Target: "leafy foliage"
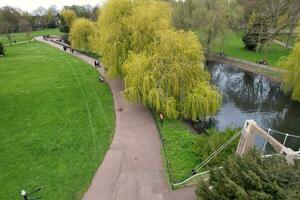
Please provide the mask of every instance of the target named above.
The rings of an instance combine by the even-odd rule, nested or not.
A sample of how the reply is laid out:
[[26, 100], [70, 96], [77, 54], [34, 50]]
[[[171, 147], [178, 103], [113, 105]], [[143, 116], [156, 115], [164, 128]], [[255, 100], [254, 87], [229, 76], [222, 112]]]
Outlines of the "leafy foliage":
[[195, 120], [205, 116], [214, 114], [221, 105], [221, 98], [217, 91], [208, 83], [210, 76], [204, 69], [203, 60], [204, 62], [203, 50], [194, 33], [190, 32], [174, 31], [171, 25], [171, 11], [169, 3], [150, 0], [138, 0], [134, 1], [126, 0], [111, 0], [102, 9], [98, 24], [99, 34], [99, 50], [103, 56], [103, 61], [110, 75], [117, 76], [123, 76], [125, 80], [125, 86], [124, 95], [132, 102], [141, 102], [159, 112], [163, 112], [167, 118], [173, 118], [182, 117]]
[[294, 166], [289, 166], [284, 158], [280, 157], [272, 157], [263, 159], [260, 153], [253, 151], [244, 157], [234, 156], [227, 161], [222, 169], [216, 170], [211, 170], [210, 178], [208, 182], [201, 182], [198, 186], [197, 191], [198, 199], [205, 200], [219, 199], [222, 200], [229, 199], [252, 200], [261, 199], [265, 200], [286, 199], [299, 199], [300, 169], [299, 162]]
[[300, 36], [298, 36], [298, 42], [296, 43], [292, 53], [285, 59], [279, 64], [288, 70], [288, 74], [284, 77], [285, 89], [286, 92], [291, 91], [292, 95], [292, 99], [299, 101], [300, 101]]
[[73, 48], [89, 50], [92, 48], [92, 43], [96, 33], [96, 28], [93, 22], [87, 19], [83, 18], [79, 18], [73, 21], [70, 32], [70, 37], [71, 45]]
[[209, 54], [212, 46], [217, 38], [221, 36], [226, 33], [229, 28], [235, 26], [238, 18], [240, 17], [241, 9], [235, 0], [228, 1], [220, 0], [185, 0], [184, 2], [180, 1], [173, 1], [173, 22], [177, 29], [182, 29], [189, 30], [191, 29], [198, 33], [199, 38], [204, 47], [205, 51]]
[[65, 9], [63, 10], [62, 10], [60, 14], [61, 18], [61, 22], [60, 31], [65, 33], [69, 33], [71, 26], [73, 22], [77, 17], [76, 13], [74, 13], [76, 12], [70, 9]]
[[125, 61], [128, 57], [130, 51], [136, 53], [142, 52], [145, 48], [148, 45], [152, 42], [156, 31], [170, 29], [171, 27], [170, 20], [171, 18], [170, 9], [167, 3], [160, 2], [149, 0], [138, 0], [134, 1], [126, 0], [111, 0], [102, 8], [98, 24], [98, 29], [102, 36], [99, 36], [98, 45], [99, 50], [103, 56], [103, 62], [107, 69], [109, 74], [113, 76], [121, 76], [123, 71], [122, 67]]
[[176, 118], [179, 116], [189, 119], [196, 120], [205, 116], [213, 114], [220, 107], [221, 101], [221, 97], [215, 89], [207, 83], [209, 76], [205, 70], [202, 62], [203, 56], [201, 47], [194, 33], [190, 32], [168, 30], [158, 32], [152, 45], [148, 48], [147, 53], [135, 54], [131, 54], [124, 67], [125, 81], [125, 88], [124, 93], [127, 98], [132, 101], [140, 101], [154, 109], [158, 112], [163, 112], [167, 118]]
[[254, 12], [253, 12], [249, 19], [247, 31], [243, 37], [243, 41], [246, 49], [251, 50], [253, 50], [257, 48], [260, 49], [267, 41], [267, 33], [268, 31], [267, 22], [265, 21], [259, 16]]
[[0, 42], [0, 56], [4, 56], [5, 54], [5, 49], [4, 45]]

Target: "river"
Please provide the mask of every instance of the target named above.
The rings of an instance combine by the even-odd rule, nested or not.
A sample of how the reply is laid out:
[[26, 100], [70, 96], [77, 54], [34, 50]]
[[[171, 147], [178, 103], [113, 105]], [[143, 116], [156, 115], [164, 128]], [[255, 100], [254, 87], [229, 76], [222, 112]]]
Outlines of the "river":
[[[255, 120], [259, 126], [279, 131], [296, 135], [300, 135], [300, 103], [291, 100], [290, 97], [283, 92], [280, 83], [273, 81], [261, 75], [257, 75], [228, 65], [224, 65], [214, 62], [209, 62], [207, 66], [208, 70], [211, 74], [212, 78], [212, 83], [216, 86], [223, 96], [223, 100], [222, 107], [214, 117], [216, 121], [215, 127], [221, 130], [223, 130], [228, 127], [242, 127], [245, 121], [249, 119]], [[296, 142], [295, 139], [290, 138], [287, 142], [291, 144], [295, 142], [300, 145], [300, 139]], [[297, 144], [295, 148], [299, 148]]]

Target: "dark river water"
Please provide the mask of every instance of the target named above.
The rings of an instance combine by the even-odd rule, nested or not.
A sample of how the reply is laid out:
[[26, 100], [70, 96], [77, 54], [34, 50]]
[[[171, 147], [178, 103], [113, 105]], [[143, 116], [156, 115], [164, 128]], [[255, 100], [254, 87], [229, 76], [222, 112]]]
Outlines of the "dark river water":
[[255, 120], [259, 126], [296, 135], [300, 135], [300, 103], [291, 100], [289, 96], [283, 93], [281, 88], [281, 84], [260, 75], [256, 75], [252, 73], [226, 65], [220, 65], [219, 63], [209, 62], [208, 65], [208, 69], [211, 74], [213, 83], [220, 91], [223, 97], [223, 104], [221, 110], [215, 115], [216, 124], [216, 128], [223, 130], [229, 126], [234, 127], [242, 127], [245, 121], [249, 119]]

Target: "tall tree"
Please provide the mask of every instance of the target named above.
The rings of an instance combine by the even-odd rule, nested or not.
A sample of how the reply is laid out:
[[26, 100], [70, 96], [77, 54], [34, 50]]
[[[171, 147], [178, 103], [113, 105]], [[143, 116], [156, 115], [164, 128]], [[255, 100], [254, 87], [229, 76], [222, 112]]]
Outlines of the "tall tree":
[[236, 2], [235, 0], [228, 1], [222, 0], [187, 0], [183, 2], [179, 1], [173, 1], [173, 17], [174, 25], [179, 29], [183, 28], [184, 30], [191, 29], [198, 33], [198, 36], [202, 44], [204, 45], [206, 53], [210, 53], [211, 48], [216, 39], [222, 35], [230, 28], [235, 25], [238, 18], [239, 18], [242, 11], [240, 6]]
[[66, 9], [62, 10], [60, 14], [61, 18], [61, 25], [60, 30], [65, 33], [69, 33], [71, 26], [73, 22], [77, 17], [76, 13], [73, 10], [69, 9]]
[[110, 74], [115, 75], [123, 76], [125, 81], [124, 95], [132, 102], [141, 102], [159, 112], [163, 112], [167, 118], [173, 118], [180, 117], [195, 120], [214, 113], [220, 106], [221, 102], [221, 98], [219, 94], [209, 83], [210, 76], [204, 69], [204, 58], [202, 48], [193, 32], [174, 31], [171, 25], [171, 13], [170, 4], [165, 2], [150, 0], [110, 0], [102, 9], [98, 24], [100, 36], [99, 44], [104, 63]]
[[94, 41], [91, 40], [95, 38], [94, 37], [96, 33], [96, 29], [95, 24], [91, 21], [85, 18], [77, 18], [72, 24], [70, 32], [70, 36], [71, 46], [74, 48], [87, 50], [91, 50], [92, 48], [92, 44], [90, 43]]
[[138, 54], [131, 54], [125, 65], [125, 86], [124, 94], [129, 100], [134, 102], [139, 101], [159, 112], [163, 112], [167, 118], [176, 118], [179, 116], [183, 118], [190, 119], [195, 121], [204, 117], [214, 114], [220, 107], [221, 101], [221, 97], [217, 91], [208, 83], [210, 76], [204, 69], [204, 57], [201, 45], [199, 43], [195, 34], [191, 32], [176, 31], [170, 30], [165, 30], [157, 32], [153, 42], [145, 52]]
[[19, 28], [19, 29], [21, 32], [25, 32], [26, 34], [26, 35], [28, 42], [31, 38], [30, 35], [32, 31], [32, 27], [29, 22], [22, 18], [23, 19], [20, 19], [18, 24]]
[[298, 0], [288, 0], [288, 13], [287, 22], [288, 36], [286, 42], [286, 46], [289, 46], [292, 38], [295, 34], [295, 30], [299, 21], [300, 21], [300, 4]]
[[126, 22], [127, 18], [132, 14], [133, 6], [133, 1], [129, 0], [110, 0], [102, 8], [100, 17], [98, 21], [98, 30], [101, 35], [97, 42], [99, 45], [99, 51], [103, 57], [102, 60], [110, 75], [115, 76], [120, 76], [122, 73], [122, 66], [125, 60], [127, 59], [130, 48], [130, 35]]
[[16, 9], [9, 7], [5, 6], [7, 7], [0, 8], [0, 33], [5, 34], [7, 37], [11, 45], [12, 43], [11, 33], [16, 32], [18, 29], [18, 23], [20, 19], [21, 15], [20, 14]]

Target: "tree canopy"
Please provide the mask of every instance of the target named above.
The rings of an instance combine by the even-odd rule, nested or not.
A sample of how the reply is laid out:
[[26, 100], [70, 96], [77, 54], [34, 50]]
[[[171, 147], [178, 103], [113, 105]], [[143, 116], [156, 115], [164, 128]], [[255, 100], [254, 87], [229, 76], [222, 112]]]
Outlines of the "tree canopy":
[[62, 32], [69, 33], [71, 26], [73, 22], [77, 17], [76, 13], [74, 13], [76, 12], [70, 9], [65, 9], [63, 10], [62, 10], [60, 14], [61, 18], [61, 25], [60, 29]]
[[96, 29], [95, 24], [91, 21], [85, 18], [79, 18], [73, 21], [70, 32], [70, 36], [71, 46], [74, 48], [81, 49], [85, 49], [89, 50], [92, 49], [92, 43], [96, 33]]
[[102, 60], [109, 74], [113, 76], [120, 76], [124, 77], [125, 84], [124, 95], [132, 102], [141, 102], [159, 112], [163, 112], [167, 118], [175, 118], [180, 117], [195, 120], [215, 113], [219, 108], [221, 104], [221, 97], [215, 88], [209, 84], [210, 76], [204, 69], [204, 59], [203, 50], [194, 33], [181, 31], [175, 31], [171, 22], [171, 8], [169, 3], [165, 2], [150, 0], [110, 0], [104, 5], [98, 22], [99, 38], [98, 42], [99, 46], [99, 51], [103, 56]]
[[235, 0], [228, 1], [220, 0], [187, 0], [183, 2], [179, 1], [173, 1], [173, 22], [176, 28], [186, 30], [191, 29], [198, 33], [198, 36], [205, 49], [207, 53], [210, 53], [210, 50], [216, 39], [222, 35], [231, 27], [235, 25], [235, 23], [240, 16], [241, 11], [241, 7], [237, 4]]
[[193, 32], [187, 32], [170, 30], [158, 31], [153, 43], [149, 47], [145, 53], [137, 54], [131, 54], [125, 65], [125, 89], [124, 93], [127, 98], [132, 101], [140, 101], [159, 112], [163, 112], [169, 118], [175, 118], [179, 116], [189, 119], [196, 120], [205, 116], [213, 114], [217, 111], [220, 106], [221, 98], [217, 91], [208, 83], [209, 75], [204, 69], [203, 60], [204, 58], [202, 48]]

